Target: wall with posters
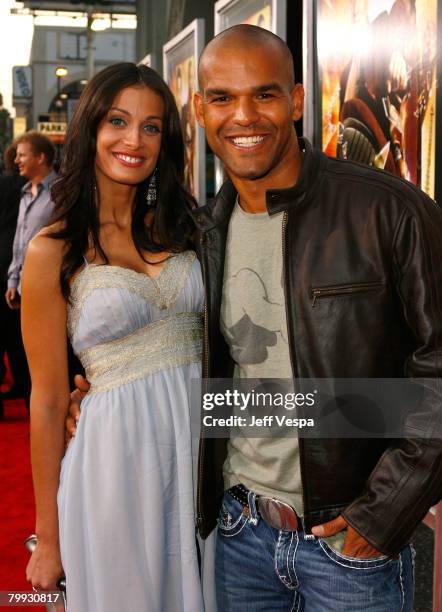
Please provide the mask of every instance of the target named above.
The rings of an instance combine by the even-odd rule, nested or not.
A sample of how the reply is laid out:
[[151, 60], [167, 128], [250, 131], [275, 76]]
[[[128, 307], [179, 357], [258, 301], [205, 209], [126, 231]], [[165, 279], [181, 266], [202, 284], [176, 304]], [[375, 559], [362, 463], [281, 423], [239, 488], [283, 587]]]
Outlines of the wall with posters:
[[[236, 23], [244, 22], [262, 25], [286, 39], [293, 53], [297, 80], [304, 83], [306, 91], [306, 110], [303, 121], [295, 125], [299, 134], [303, 133], [328, 154], [351, 158], [383, 168], [407, 179], [420, 186], [433, 197], [439, 195], [437, 167], [441, 154], [436, 142], [442, 139], [440, 109], [436, 86], [441, 67], [437, 63], [438, 31], [438, 0], [306, 0], [299, 2], [280, 0], [220, 0], [202, 3], [195, 0], [185, 0], [182, 14], [183, 28], [189, 21], [189, 15], [206, 19], [206, 41], [213, 35]], [[211, 162], [206, 169], [209, 196], [220, 186], [223, 176], [220, 164]], [[169, 28], [168, 16], [177, 0], [156, 0], [148, 5], [161, 6], [166, 23], [165, 30]], [[155, 51], [155, 45], [146, 41], [146, 53]], [[161, 56], [156, 67], [161, 70]]]

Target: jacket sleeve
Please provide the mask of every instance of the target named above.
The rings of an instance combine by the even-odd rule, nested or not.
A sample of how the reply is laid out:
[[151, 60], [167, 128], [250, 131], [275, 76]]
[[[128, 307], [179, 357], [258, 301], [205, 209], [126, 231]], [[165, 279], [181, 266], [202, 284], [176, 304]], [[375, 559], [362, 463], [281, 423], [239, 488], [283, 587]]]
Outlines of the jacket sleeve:
[[385, 554], [394, 556], [407, 544], [414, 530], [430, 508], [442, 497], [442, 210], [428, 198], [416, 192], [415, 200], [408, 203], [396, 230], [393, 251], [393, 280], [406, 323], [410, 328], [416, 340], [415, 348], [405, 364], [404, 376], [414, 379], [414, 383], [421, 385], [423, 398], [415, 412], [407, 415], [404, 428], [404, 438], [395, 440], [383, 454], [369, 478], [364, 492], [342, 513], [347, 522], [376, 548]]

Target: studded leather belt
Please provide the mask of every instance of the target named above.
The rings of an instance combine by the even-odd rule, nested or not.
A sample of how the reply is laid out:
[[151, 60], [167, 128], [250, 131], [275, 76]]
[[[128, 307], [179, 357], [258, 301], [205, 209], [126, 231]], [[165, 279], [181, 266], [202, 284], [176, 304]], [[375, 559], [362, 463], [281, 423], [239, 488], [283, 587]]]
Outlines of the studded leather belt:
[[[255, 501], [257, 512], [270, 526], [278, 530], [295, 531], [302, 529], [301, 522], [293, 508], [289, 505], [275, 498], [263, 495], [257, 495]], [[248, 495], [249, 491], [244, 485], [240, 484], [232, 487], [227, 492], [245, 508], [249, 510]]]

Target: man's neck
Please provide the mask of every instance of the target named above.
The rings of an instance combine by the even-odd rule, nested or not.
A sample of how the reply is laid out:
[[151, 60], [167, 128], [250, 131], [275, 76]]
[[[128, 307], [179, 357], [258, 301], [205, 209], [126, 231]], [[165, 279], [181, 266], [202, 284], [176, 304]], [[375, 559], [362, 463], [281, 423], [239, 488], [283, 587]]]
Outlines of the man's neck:
[[281, 189], [293, 187], [297, 182], [302, 162], [303, 154], [297, 146], [289, 158], [289, 163], [279, 171], [277, 170], [261, 179], [249, 180], [232, 177], [232, 181], [238, 193], [238, 200], [241, 207], [245, 212], [252, 213], [260, 213], [267, 212], [266, 199], [266, 191], [273, 189]]

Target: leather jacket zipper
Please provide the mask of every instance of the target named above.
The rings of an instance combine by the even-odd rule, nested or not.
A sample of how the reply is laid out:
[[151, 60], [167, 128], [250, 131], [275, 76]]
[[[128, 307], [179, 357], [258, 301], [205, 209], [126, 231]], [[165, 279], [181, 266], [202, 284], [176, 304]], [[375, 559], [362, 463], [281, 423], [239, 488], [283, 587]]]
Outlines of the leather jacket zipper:
[[[204, 392], [204, 387], [207, 383], [205, 382], [209, 375], [209, 351], [208, 336], [209, 332], [208, 311], [208, 281], [206, 273], [204, 246], [206, 236], [203, 232], [200, 239], [201, 249], [201, 263], [204, 282], [205, 303], [204, 304], [203, 335], [203, 353], [201, 391]], [[203, 465], [202, 458], [205, 441], [202, 435], [202, 429], [200, 435], [198, 462], [197, 506], [196, 529], [201, 533], [203, 523], [202, 508], [202, 488], [201, 486], [203, 474]]]
[[285, 210], [283, 214], [282, 229], [282, 251], [283, 269], [283, 273], [285, 301], [286, 320], [287, 322], [289, 343], [289, 352], [291, 368], [293, 377], [297, 376], [295, 361], [293, 355], [292, 342], [290, 342], [290, 338], [293, 337], [292, 332], [292, 328], [289, 310], [287, 303], [288, 296], [287, 285], [287, 277], [286, 262], [287, 258], [286, 247], [286, 230], [288, 219], [288, 214]]
[[311, 292], [312, 304], [312, 308], [314, 307], [317, 299], [341, 295], [361, 293], [372, 291], [374, 291], [384, 286], [382, 282], [377, 281], [373, 282], [369, 282], [343, 285], [338, 286], [338, 285], [333, 286], [312, 288]]
[[[288, 221], [288, 212], [284, 210], [282, 225], [282, 246], [283, 268], [283, 285], [284, 289], [286, 317], [288, 337], [289, 353], [292, 373], [294, 386], [295, 388], [295, 379], [298, 377], [297, 366], [294, 356], [294, 349], [293, 345], [294, 341], [294, 333], [292, 321], [288, 304], [289, 291], [287, 277], [287, 262], [286, 233], [286, 229]], [[300, 470], [302, 489], [303, 515], [305, 512], [306, 505], [305, 498], [306, 485], [302, 466], [305, 461], [304, 456], [305, 456], [304, 449], [303, 440], [298, 438], [298, 445], [300, 457]], [[311, 535], [307, 534], [304, 536], [307, 540], [315, 537]]]

